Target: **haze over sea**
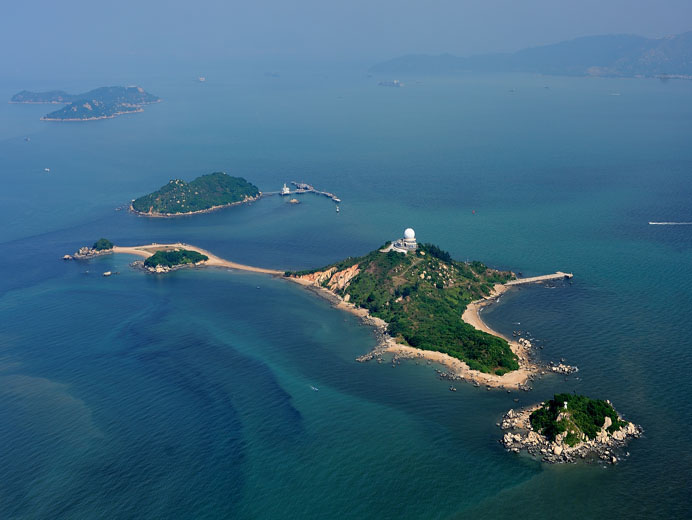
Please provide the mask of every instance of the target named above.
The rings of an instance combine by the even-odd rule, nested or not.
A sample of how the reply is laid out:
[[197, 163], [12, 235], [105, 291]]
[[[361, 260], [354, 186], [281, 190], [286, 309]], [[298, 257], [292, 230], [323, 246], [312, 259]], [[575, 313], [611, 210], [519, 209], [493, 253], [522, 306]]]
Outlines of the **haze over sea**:
[[[539, 518], [690, 518], [692, 393], [692, 227], [647, 225], [649, 221], [692, 222], [692, 82], [503, 75], [407, 80], [404, 88], [380, 88], [360, 70], [292, 70], [219, 67], [203, 71], [208, 81], [197, 83], [198, 70], [65, 79], [44, 76], [22, 84], [0, 80], [0, 101], [22, 89], [83, 91], [106, 84], [138, 84], [164, 100], [138, 114], [76, 125], [39, 122], [50, 106], [0, 104], [0, 395], [0, 518], [492, 518], [509, 516]], [[410, 227], [460, 260], [475, 259], [529, 276], [562, 270], [576, 273], [572, 283], [516, 288], [483, 314], [491, 326], [508, 334], [520, 327], [539, 339], [541, 360], [565, 360], [581, 368], [576, 377], [545, 376], [528, 393], [509, 393], [459, 384], [453, 393], [428, 365], [357, 363], [354, 358], [375, 346], [372, 331], [302, 288], [267, 276], [210, 269], [184, 270], [158, 277], [130, 269], [133, 257], [110, 255], [86, 263], [61, 261], [61, 256], [104, 236], [121, 245], [185, 241], [244, 264], [283, 269], [318, 267], [347, 256], [364, 254]], [[611, 400], [617, 410], [646, 430], [617, 465], [548, 465], [503, 451], [496, 423], [508, 409], [571, 391]], [[218, 170], [245, 177], [264, 191], [278, 190], [284, 182], [305, 180], [342, 198], [340, 214], [327, 198], [305, 195], [297, 207], [272, 196], [252, 204], [188, 218], [146, 219], [115, 209], [175, 178], [191, 179]]]

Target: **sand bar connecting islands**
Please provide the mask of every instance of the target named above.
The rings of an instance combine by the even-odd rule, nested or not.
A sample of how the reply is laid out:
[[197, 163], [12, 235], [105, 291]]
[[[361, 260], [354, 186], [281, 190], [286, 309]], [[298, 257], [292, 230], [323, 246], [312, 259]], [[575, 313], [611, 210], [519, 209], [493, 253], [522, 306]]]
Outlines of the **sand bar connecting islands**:
[[[504, 284], [496, 284], [488, 297], [469, 303], [461, 319], [477, 329], [495, 336], [501, 337], [508, 341], [511, 349], [518, 357], [520, 368], [502, 376], [484, 373], [470, 369], [467, 364], [460, 360], [441, 352], [420, 349], [396, 343], [394, 339], [386, 334], [387, 324], [382, 320], [370, 315], [366, 309], [358, 308], [347, 302], [331, 291], [317, 284], [296, 277], [287, 277], [286, 279], [315, 290], [335, 303], [336, 307], [359, 316], [367, 323], [380, 330], [381, 344], [378, 348], [383, 352], [388, 352], [401, 357], [414, 358], [423, 358], [445, 366], [461, 377], [475, 383], [494, 387], [513, 388], [520, 388], [540, 369], [529, 360], [530, 345], [523, 344], [505, 336], [487, 326], [480, 317], [480, 311], [486, 306], [496, 302], [501, 295], [513, 286], [555, 280], [572, 278], [573, 274], [559, 271], [553, 274], [512, 280]], [[226, 268], [276, 276], [283, 276], [285, 272], [278, 270], [251, 266], [226, 260], [204, 249], [183, 243], [159, 244], [154, 243], [146, 245], [125, 247], [121, 246], [113, 246], [112, 253], [129, 254], [147, 258], [159, 251], [183, 249], [195, 251], [209, 258], [201, 265]]]

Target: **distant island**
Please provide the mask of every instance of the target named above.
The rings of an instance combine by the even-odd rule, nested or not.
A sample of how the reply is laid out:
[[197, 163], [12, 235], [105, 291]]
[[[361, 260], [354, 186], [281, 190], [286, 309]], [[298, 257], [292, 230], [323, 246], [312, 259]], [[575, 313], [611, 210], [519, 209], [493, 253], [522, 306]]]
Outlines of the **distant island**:
[[593, 456], [614, 464], [619, 460], [613, 450], [625, 445], [629, 437], [640, 437], [642, 428], [623, 419], [615, 410], [609, 401], [594, 399], [581, 395], [564, 393], [556, 395], [551, 399], [535, 406], [519, 411], [510, 410], [504, 417], [501, 425], [501, 429], [512, 430], [504, 434], [502, 442], [507, 449], [517, 453], [523, 450], [540, 457], [547, 462], [571, 462]]
[[221, 171], [201, 176], [188, 183], [179, 179], [172, 180], [158, 190], [154, 192], [136, 199], [131, 203], [131, 210], [137, 214], [153, 217], [161, 217], [196, 214], [250, 201], [257, 200], [261, 195], [258, 188], [243, 178], [230, 176]]
[[692, 79], [692, 31], [675, 36], [655, 39], [631, 35], [608, 35], [583, 37], [568, 41], [525, 49], [511, 54], [489, 54], [466, 57], [460, 57], [449, 54], [435, 55], [408, 55], [395, 58], [373, 66], [370, 70], [372, 74], [414, 76], [459, 74], [467, 71], [478, 72], [522, 72], [555, 75], [632, 77], [658, 77], [662, 79]]
[[160, 98], [144, 91], [141, 87], [134, 86], [128, 87], [117, 87], [101, 87], [82, 94], [71, 95], [63, 91], [34, 92], [22, 91], [14, 95], [11, 99], [10, 103], [38, 103], [57, 104], [66, 103], [65, 107], [52, 112], [40, 119], [47, 121], [86, 121], [112, 118], [118, 115], [143, 111], [142, 105], [159, 102]]

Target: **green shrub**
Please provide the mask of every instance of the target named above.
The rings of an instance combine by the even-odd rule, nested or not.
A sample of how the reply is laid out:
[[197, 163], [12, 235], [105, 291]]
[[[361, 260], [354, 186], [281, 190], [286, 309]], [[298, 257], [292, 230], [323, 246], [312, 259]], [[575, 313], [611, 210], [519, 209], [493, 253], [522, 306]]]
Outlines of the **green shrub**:
[[95, 242], [92, 247], [94, 249], [99, 251], [104, 250], [108, 250], [113, 248], [114, 244], [107, 239], [103, 238], [101, 238]]

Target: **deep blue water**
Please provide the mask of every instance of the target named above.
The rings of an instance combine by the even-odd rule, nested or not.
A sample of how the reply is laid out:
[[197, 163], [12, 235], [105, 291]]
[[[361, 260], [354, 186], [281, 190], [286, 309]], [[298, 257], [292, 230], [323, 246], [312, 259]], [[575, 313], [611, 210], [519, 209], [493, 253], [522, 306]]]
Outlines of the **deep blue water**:
[[[689, 82], [504, 76], [408, 81], [403, 89], [377, 88], [373, 80], [355, 72], [285, 72], [277, 79], [255, 71], [210, 70], [204, 85], [185, 75], [142, 73], [137, 78], [101, 77], [98, 82], [34, 80], [34, 84], [0, 81], [0, 100], [25, 87], [83, 90], [107, 83], [138, 82], [165, 100], [139, 114], [85, 124], [49, 124], [38, 120], [46, 106], [0, 104], [0, 353], [0, 518], [500, 518], [531, 510], [533, 518], [587, 518], [599, 515], [638, 518], [689, 517], [690, 483], [692, 332], [692, 226], [648, 226], [647, 221], [692, 221], [692, 86]], [[529, 275], [562, 270], [575, 272], [573, 283], [517, 288], [483, 313], [492, 326], [507, 333], [519, 326], [539, 339], [543, 360], [565, 359], [581, 368], [577, 378], [544, 377], [529, 394], [488, 391], [463, 385], [453, 394], [427, 365], [356, 364], [355, 358], [375, 345], [371, 331], [311, 293], [276, 278], [213, 269], [181, 271], [156, 278], [131, 269], [129, 257], [103, 257], [87, 263], [60, 261], [61, 256], [104, 235], [121, 245], [182, 240], [239, 262], [282, 269], [313, 267], [370, 250], [413, 226], [420, 240], [438, 244], [460, 259], [474, 259]], [[504, 453], [495, 424], [507, 409], [572, 390], [607, 399], [646, 431], [619, 465], [547, 466], [529, 458]], [[291, 180], [306, 180], [343, 198], [339, 215], [327, 199], [304, 195], [301, 206], [287, 206], [277, 197], [209, 214], [177, 219], [145, 219], [114, 209], [176, 177], [189, 179], [218, 169], [244, 176], [268, 192]], [[120, 274], [104, 279], [106, 269]]]

